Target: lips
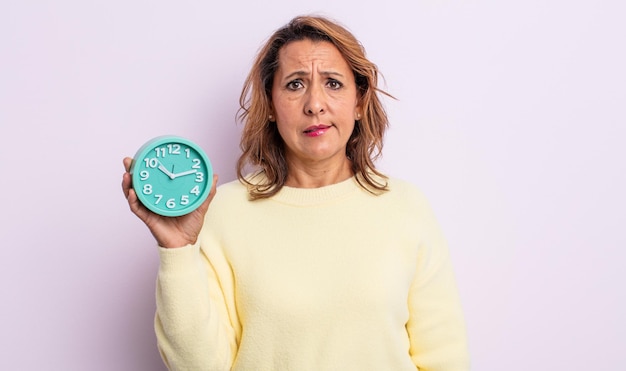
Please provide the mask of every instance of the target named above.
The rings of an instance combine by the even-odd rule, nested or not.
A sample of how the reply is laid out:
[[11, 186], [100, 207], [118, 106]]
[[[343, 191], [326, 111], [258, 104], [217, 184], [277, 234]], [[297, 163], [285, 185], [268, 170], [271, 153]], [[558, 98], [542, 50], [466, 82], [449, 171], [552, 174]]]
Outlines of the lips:
[[325, 133], [331, 126], [327, 125], [316, 125], [308, 127], [302, 132], [306, 135], [310, 137], [314, 137], [319, 136]]

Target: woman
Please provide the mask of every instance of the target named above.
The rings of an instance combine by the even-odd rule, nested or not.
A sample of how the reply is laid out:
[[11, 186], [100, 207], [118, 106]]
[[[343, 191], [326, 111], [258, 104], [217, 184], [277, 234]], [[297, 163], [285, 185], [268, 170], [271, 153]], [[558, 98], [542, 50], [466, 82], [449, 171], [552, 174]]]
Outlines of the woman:
[[[260, 52], [246, 81], [241, 98], [241, 117], [245, 124], [241, 142], [242, 155], [238, 163], [239, 181], [221, 185], [218, 196], [214, 187], [205, 205], [185, 217], [167, 218], [150, 213], [137, 201], [128, 172], [132, 160], [126, 157], [123, 189], [132, 211], [149, 227], [160, 247], [155, 328], [162, 357], [169, 368], [179, 370], [468, 370], [468, 358], [462, 313], [446, 245], [425, 199], [412, 185], [380, 175], [372, 163], [381, 150], [387, 118], [378, 97], [376, 66], [367, 60], [359, 42], [342, 26], [320, 17], [298, 17], [274, 33]], [[250, 166], [256, 170], [250, 175], [243, 174]]]

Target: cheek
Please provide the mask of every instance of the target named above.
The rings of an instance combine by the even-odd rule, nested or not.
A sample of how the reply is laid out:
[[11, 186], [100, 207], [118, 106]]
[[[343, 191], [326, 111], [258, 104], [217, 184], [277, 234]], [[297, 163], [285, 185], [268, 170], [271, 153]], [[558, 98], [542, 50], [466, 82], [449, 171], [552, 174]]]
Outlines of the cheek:
[[297, 113], [297, 103], [293, 100], [286, 99], [286, 97], [281, 97], [279, 93], [277, 96], [273, 96], [273, 101], [272, 106], [276, 119], [284, 122], [295, 116], [293, 115]]
[[346, 104], [341, 107], [341, 115], [343, 119], [348, 120], [353, 122], [356, 118], [355, 117], [356, 112], [358, 107], [356, 102], [352, 103]]
[[333, 100], [334, 104], [337, 109], [341, 110], [342, 114], [345, 115], [349, 114], [354, 115], [356, 109], [358, 105], [358, 100], [355, 93], [350, 92], [337, 97]]

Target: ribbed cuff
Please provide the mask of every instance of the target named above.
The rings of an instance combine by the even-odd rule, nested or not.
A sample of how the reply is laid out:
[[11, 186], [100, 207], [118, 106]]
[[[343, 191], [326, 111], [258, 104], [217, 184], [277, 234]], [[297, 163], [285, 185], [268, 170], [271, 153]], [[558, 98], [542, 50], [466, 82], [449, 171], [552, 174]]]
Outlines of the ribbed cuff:
[[196, 244], [191, 244], [178, 248], [164, 248], [159, 246], [160, 265], [159, 270], [163, 273], [171, 274], [176, 272], [189, 271], [189, 267], [198, 264], [200, 246], [197, 242]]

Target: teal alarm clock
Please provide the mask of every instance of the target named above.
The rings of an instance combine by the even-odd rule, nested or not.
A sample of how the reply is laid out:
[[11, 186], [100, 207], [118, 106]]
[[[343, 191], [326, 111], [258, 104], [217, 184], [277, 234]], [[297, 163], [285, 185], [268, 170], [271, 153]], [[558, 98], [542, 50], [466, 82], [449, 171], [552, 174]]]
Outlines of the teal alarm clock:
[[159, 136], [145, 143], [136, 153], [130, 171], [132, 178], [132, 185], [140, 202], [147, 208], [157, 214], [170, 217], [182, 216], [191, 212], [200, 206], [207, 198], [211, 190], [213, 179], [213, 170], [209, 159], [201, 147], [189, 140], [176, 136]]

